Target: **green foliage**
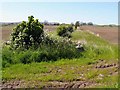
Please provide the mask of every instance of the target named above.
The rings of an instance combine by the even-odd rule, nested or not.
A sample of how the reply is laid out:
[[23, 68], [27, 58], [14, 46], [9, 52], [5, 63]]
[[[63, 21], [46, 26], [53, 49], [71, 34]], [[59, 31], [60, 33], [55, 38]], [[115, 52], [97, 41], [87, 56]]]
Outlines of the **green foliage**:
[[3, 52], [2, 55], [2, 66], [5, 67], [10, 66], [11, 63], [13, 63], [13, 58], [12, 60], [13, 55], [13, 51], [12, 53], [7, 47], [5, 48], [3, 48], [2, 51]]
[[87, 25], [87, 23], [85, 22], [83, 22], [79, 25]]
[[76, 21], [75, 25], [75, 29], [78, 29], [76, 28], [80, 25], [79, 21]]
[[[118, 47], [117, 45], [113, 45], [107, 41], [100, 37], [97, 37], [97, 36], [86, 31], [75, 31], [71, 34], [72, 36], [71, 40], [76, 42], [80, 41], [80, 42], [85, 44], [83, 45], [85, 50], [85, 51], [81, 53], [82, 55], [82, 57], [93, 59], [99, 59], [99, 58], [103, 59], [107, 59], [107, 60], [111, 59], [116, 60], [118, 57], [118, 50], [119, 52]], [[52, 32], [49, 33], [52, 33], [55, 38], [57, 36], [57, 32], [56, 34], [54, 30], [53, 34]]]
[[62, 25], [57, 28], [57, 33], [59, 36], [66, 37], [70, 38], [71, 37], [71, 33], [75, 30], [73, 30], [73, 26], [72, 25], [64, 26], [66, 25]]
[[44, 36], [43, 27], [42, 23], [41, 25], [37, 18], [35, 21], [33, 16], [29, 16], [28, 18], [28, 22], [23, 21], [23, 22], [19, 24], [13, 29], [13, 33], [11, 34], [12, 36], [11, 40], [12, 38], [12, 46], [15, 48], [23, 48], [28, 49], [30, 46], [35, 45], [36, 46], [41, 43]]
[[[28, 17], [28, 22], [23, 21], [23, 22], [18, 25], [12, 30], [14, 30], [12, 34], [12, 45], [11, 43], [12, 48], [10, 47], [4, 46], [3, 51], [3, 67], [6, 67], [7, 64], [10, 64], [23, 63], [25, 64], [33, 62], [50, 61], [56, 61], [57, 59], [66, 58], [73, 58], [81, 56], [75, 48], [74, 44], [69, 40], [67, 39], [63, 39], [59, 41], [59, 40], [51, 38], [46, 34], [43, 31], [43, 25], [36, 19], [35, 21], [33, 16], [29, 16], [31, 17]], [[70, 35], [73, 31], [73, 27], [70, 25], [66, 26], [61, 26], [60, 25], [59, 30], [62, 30], [62, 32], [60, 31], [59, 35], [67, 36], [68, 38], [72, 35]]]
[[[46, 82], [49, 81], [66, 81], [64, 82], [73, 81], [78, 81], [76, 80], [84, 81], [88, 81], [96, 82], [96, 84], [94, 87], [98, 87], [100, 86], [96, 86], [97, 84], [100, 85], [101, 83], [101, 87], [117, 88], [118, 86], [117, 79], [117, 73], [115, 77], [115, 75], [108, 76], [108, 73], [110, 73], [110, 71], [114, 71], [113, 68], [99, 69], [92, 68], [96, 66], [95, 62], [99, 59], [104, 59], [106, 63], [109, 63], [109, 59], [110, 61], [115, 63], [117, 62], [118, 54], [118, 47], [107, 42], [101, 38], [91, 34], [87, 32], [79, 31], [77, 31], [73, 32], [73, 28], [71, 26], [67, 26], [67, 31], [72, 34], [72, 40], [76, 40], [82, 41], [82, 39], [85, 43], [84, 47], [85, 51], [81, 53], [76, 50], [75, 47], [74, 43], [73, 43], [67, 39], [60, 38], [60, 40], [51, 38], [43, 33], [42, 34], [43, 37], [41, 42], [35, 41], [33, 41], [37, 39], [33, 39], [31, 44], [28, 44], [28, 46], [23, 44], [23, 50], [22, 48], [21, 48], [13, 50], [14, 49], [9, 48], [9, 46], [4, 46], [2, 50], [2, 61], [3, 69], [2, 67], [3, 75], [3, 80], [14, 80], [12, 79], [19, 80], [25, 80], [25, 84], [28, 81], [32, 81], [34, 86], [38, 86], [34, 84], [37, 84], [39, 80], [41, 84], [43, 80], [44, 81]], [[22, 42], [23, 41], [17, 41], [21, 42], [20, 44], [16, 43], [17, 39], [13, 40], [13, 45], [17, 44], [19, 46], [15, 48], [22, 47]], [[104, 78], [100, 80], [96, 78], [99, 74], [103, 74]], [[19, 29], [22, 27], [18, 27], [20, 28], [15, 30], [21, 30], [17, 32], [22, 33], [22, 29]], [[111, 80], [112, 78], [112, 83], [110, 82]], [[57, 62], [52, 62], [52, 61], [56, 61]], [[41, 63], [36, 63], [36, 62], [40, 62]], [[59, 36], [56, 34], [55, 32], [56, 36]], [[19, 34], [17, 34], [18, 36], [19, 38]], [[19, 40], [23, 40], [25, 39], [21, 39]], [[27, 50], [25, 49], [24, 48], [27, 48]], [[6, 67], [11, 66], [8, 68]], [[31, 85], [30, 82], [29, 85]], [[40, 39], [41, 41], [41, 36]], [[14, 64], [16, 65], [11, 65]]]
[[[55, 61], [59, 59], [66, 58], [70, 59], [73, 58], [77, 58], [81, 57], [81, 53], [77, 51], [73, 43], [67, 39], [64, 39], [60, 40], [60, 41], [55, 39], [55, 40], [51, 38], [47, 38], [49, 39], [48, 41], [50, 42], [45, 42], [38, 46], [40, 47], [36, 48], [32, 47], [27, 50], [23, 49], [24, 50], [19, 49], [15, 50], [9, 48], [5, 46], [4, 45], [3, 52], [3, 67], [6, 67], [7, 64], [25, 63], [23, 64], [25, 64], [33, 62], [51, 61]], [[45, 41], [47, 41], [46, 39]], [[51, 40], [53, 41], [50, 41]]]
[[30, 58], [32, 54], [30, 51], [24, 51], [26, 52], [22, 52], [18, 54], [18, 59], [20, 62], [25, 64], [30, 63], [33, 61], [31, 60], [30, 59]]
[[88, 22], [88, 25], [93, 25], [93, 23], [92, 22]]
[[73, 31], [73, 26], [72, 25], [68, 25], [67, 30], [68, 28], [68, 31], [72, 33], [74, 30]]

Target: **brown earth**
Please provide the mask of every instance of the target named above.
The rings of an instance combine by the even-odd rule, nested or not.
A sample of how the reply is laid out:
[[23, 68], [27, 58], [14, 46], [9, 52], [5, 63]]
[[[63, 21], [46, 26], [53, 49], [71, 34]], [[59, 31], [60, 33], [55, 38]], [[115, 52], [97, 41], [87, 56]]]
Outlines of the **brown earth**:
[[[118, 27], [112, 26], [114, 27], [107, 26], [101, 27], [103, 26], [80, 26], [80, 28], [78, 29], [84, 30], [88, 30], [94, 32], [95, 34], [99, 34], [99, 36], [107, 40], [111, 43], [118, 44]], [[2, 29], [2, 40], [5, 41], [9, 40], [10, 39], [10, 35], [12, 31], [12, 30], [15, 26], [16, 25], [13, 25], [9, 26], [3, 26]], [[52, 31], [56, 29], [58, 27], [56, 26], [46, 26], [45, 25], [44, 30], [48, 31]]]
[[10, 40], [10, 35], [12, 31], [12, 29], [17, 25], [10, 25], [6, 26], [3, 26], [2, 29], [2, 40], [5, 41]]
[[[2, 29], [2, 39], [3, 41], [7, 41], [10, 40], [10, 33], [11, 35], [13, 28], [17, 25], [9, 25], [7, 26], [3, 26]], [[52, 31], [56, 29], [58, 27], [56, 26], [45, 26], [44, 29], [46, 31]]]
[[81, 26], [80, 29], [83, 30], [89, 30], [95, 33], [96, 34], [100, 34], [98, 35], [112, 43], [117, 44], [118, 44], [118, 27], [113, 26], [115, 27], [106, 26], [102, 27], [103, 26]]

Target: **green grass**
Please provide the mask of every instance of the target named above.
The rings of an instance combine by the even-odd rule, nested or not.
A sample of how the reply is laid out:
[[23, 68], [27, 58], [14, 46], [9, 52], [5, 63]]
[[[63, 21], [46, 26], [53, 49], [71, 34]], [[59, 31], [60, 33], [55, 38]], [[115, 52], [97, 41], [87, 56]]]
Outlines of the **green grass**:
[[[96, 66], [92, 65], [88, 65], [88, 63], [93, 62], [97, 61], [96, 60], [88, 59], [80, 58], [82, 59], [64, 59], [53, 62], [44, 62], [38, 63], [24, 64], [20, 64], [12, 65], [11, 67], [5, 68], [3, 70], [3, 75], [2, 79], [6, 81], [13, 80], [24, 80], [26, 84], [27, 83], [30, 81], [32, 82], [38, 82], [43, 83], [53, 81], [55, 81], [70, 82], [78, 80], [81, 81], [92, 81], [97, 83], [98, 85], [99, 83], [104, 86], [104, 84], [109, 86], [112, 87], [116, 84], [118, 76], [117, 75], [111, 76], [107, 76], [110, 71], [114, 69], [111, 68], [107, 69], [98, 69], [100, 70], [93, 68]], [[98, 74], [103, 74], [104, 76], [104, 78], [102, 79], [98, 79], [96, 78], [100, 75]], [[110, 82], [112, 79], [112, 83]], [[112, 86], [110, 86], [110, 85], [114, 85]], [[109, 62], [108, 60], [107, 62]], [[37, 83], [33, 83], [35, 84]]]
[[[8, 67], [2, 69], [3, 73], [3, 78], [2, 76], [3, 81], [20, 80], [24, 80], [27, 86], [28, 84], [30, 87], [37, 85], [39, 85], [39, 87], [42, 87], [43, 84], [47, 85], [49, 81], [50, 82], [53, 81], [70, 82], [79, 80], [80, 81], [92, 81], [96, 83], [96, 85], [91, 87], [100, 88], [117, 88], [118, 86], [118, 75], [116, 74], [110, 75], [112, 76], [108, 76], [110, 72], [115, 72], [113, 71], [117, 68], [113, 68], [97, 69], [95, 68], [96, 64], [91, 64], [89, 63], [94, 63], [100, 59], [106, 60], [105, 61], [105, 63], [99, 63], [99, 65], [103, 65], [107, 63], [117, 63], [118, 61], [118, 46], [116, 45], [111, 44], [105, 40], [101, 38], [91, 34], [87, 32], [80, 31], [76, 31], [72, 33], [72, 38], [70, 38], [74, 41], [78, 41], [81, 40], [86, 42], [85, 46], [84, 44], [85, 51], [83, 52], [82, 53], [83, 56], [79, 58], [67, 59], [60, 59], [56, 61], [43, 62], [37, 63], [33, 62], [29, 64], [18, 64], [12, 65]], [[56, 31], [52, 31], [54, 32], [49, 32], [49, 35], [54, 38], [58, 38], [59, 40], [62, 39], [58, 36], [57, 35]], [[101, 74], [105, 77], [101, 77], [103, 78], [101, 79], [97, 77]], [[28, 82], [33, 82], [32, 84]], [[17, 56], [16, 59], [18, 58]], [[41, 83], [40, 85], [38, 84]], [[34, 82], [34, 85], [33, 84]]]
[[[88, 43], [98, 45], [102, 45], [105, 44], [103, 45], [107, 44], [106, 45], [110, 44], [110, 43], [103, 39], [103, 38], [95, 36], [95, 35], [90, 33], [86, 31], [82, 31], [78, 30], [80, 31], [75, 30], [72, 34], [72, 36], [71, 40], [75, 41], [82, 40], [83, 42], [83, 40], [87, 42]], [[57, 35], [57, 31], [53, 30], [55, 31], [49, 32], [48, 32], [50, 36], [57, 38], [61, 38]]]
[[[34, 77], [37, 79], [44, 80], [43, 78], [47, 79], [44, 81], [49, 81], [51, 79], [52, 81], [52, 77], [51, 75], [55, 74], [57, 69], [58, 67], [58, 69], [61, 68], [65, 69], [66, 75], [69, 74], [69, 76], [72, 71], [69, 70], [71, 66], [72, 67], [74, 65], [80, 66], [84, 64], [87, 64], [89, 60], [90, 63], [90, 60], [88, 59], [85, 60], [85, 58], [83, 63], [83, 59], [75, 59], [71, 60], [65, 59], [61, 59], [63, 60], [59, 60], [55, 62], [43, 62], [39, 63], [23, 64], [19, 64], [13, 65], [10, 67], [3, 69], [3, 79], [9, 79], [7, 80], [12, 79], [30, 79], [30, 76], [32, 80], [33, 79], [35, 78], [32, 76], [36, 75], [41, 74], [39, 75], [45, 74], [43, 73], [48, 73], [52, 70], [53, 73], [49, 74], [45, 76], [43, 75], [41, 78], [41, 76], [37, 78], [38, 77]], [[58, 79], [58, 77], [54, 77], [53, 80]], [[68, 65], [68, 69], [67, 67]]]
[[87, 43], [99, 45], [105, 44], [109, 44], [108, 43], [107, 41], [102, 39], [103, 38], [98, 37], [93, 34], [90, 33], [86, 31], [76, 31], [72, 33], [72, 40], [83, 40], [87, 41]]
[[[112, 59], [116, 59], [114, 60], [118, 59], [118, 45], [116, 45], [112, 44], [100, 37], [95, 36], [95, 35], [90, 33], [86, 31], [75, 31], [72, 33], [72, 37], [71, 40], [73, 41], [77, 41], [75, 42], [80, 41], [85, 43], [85, 44], [84, 46], [86, 51], [83, 53], [84, 56], [91, 59], [100, 59], [98, 58], [104, 59], [108, 59], [106, 60]], [[54, 32], [50, 32], [50, 36], [60, 39], [59, 35], [58, 37], [56, 31], [52, 31]]]

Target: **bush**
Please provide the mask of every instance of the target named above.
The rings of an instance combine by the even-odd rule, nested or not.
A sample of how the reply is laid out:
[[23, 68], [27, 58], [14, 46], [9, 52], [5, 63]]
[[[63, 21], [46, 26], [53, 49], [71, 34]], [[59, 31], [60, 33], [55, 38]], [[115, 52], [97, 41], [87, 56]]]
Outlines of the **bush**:
[[9, 48], [8, 47], [4, 47], [2, 50], [2, 67], [6, 67], [13, 63], [13, 57], [12, 59], [13, 55], [13, 52], [9, 50]]
[[[29, 17], [28, 18], [28, 22], [26, 22], [24, 21], [15, 28], [13, 33], [12, 34], [12, 45], [11, 43], [12, 48], [10, 47], [4, 46], [3, 51], [3, 67], [9, 66], [9, 64], [23, 63], [25, 64], [33, 62], [50, 61], [56, 61], [57, 59], [66, 58], [75, 58], [81, 56], [81, 54], [77, 52], [77, 51], [74, 44], [69, 40], [65, 38], [64, 38], [60, 41], [56, 39], [51, 38], [43, 32], [43, 25], [38, 22], [38, 20], [34, 20], [34, 18], [35, 17], [31, 16]], [[68, 26], [62, 26], [58, 27], [58, 35], [63, 36], [61, 37], [66, 37], [70, 38], [73, 31], [73, 27], [70, 25], [66, 25]]]
[[37, 44], [38, 46], [42, 41], [44, 37], [43, 26], [38, 20], [37, 18], [35, 21], [33, 16], [29, 16], [28, 18], [28, 22], [23, 21], [23, 22], [17, 25], [18, 26], [13, 29], [13, 33], [11, 35], [12, 37], [11, 38], [12, 44], [11, 44], [13, 48], [18, 49], [16, 48], [21, 48], [28, 49], [31, 47], [29, 46], [35, 45], [37, 48]]
[[92, 22], [88, 22], [88, 26], [89, 25], [93, 26], [93, 23]]
[[78, 26], [80, 26], [79, 20], [78, 22], [77, 20], [75, 24], [75, 28], [76, 30]]
[[68, 25], [68, 27], [67, 28], [70, 33], [71, 33], [75, 30], [73, 30], [73, 26], [72, 25]]
[[20, 53], [18, 57], [19, 57], [18, 59], [21, 63], [25, 64], [33, 62], [32, 61], [30, 58], [32, 54], [31, 53], [30, 51], [28, 51]]
[[46, 43], [42, 43], [38, 48], [30, 48], [27, 50], [22, 50], [20, 49], [14, 50], [7, 48], [8, 49], [4, 48], [3, 49], [3, 67], [9, 66], [9, 64], [12, 64], [21, 63], [25, 64], [33, 62], [49, 61], [55, 61], [59, 59], [66, 58], [70, 58], [68, 59], [75, 58], [79, 58], [81, 55], [81, 53], [77, 51], [73, 43], [67, 39], [64, 39], [60, 41], [59, 40], [55, 40], [51, 38], [50, 40], [51, 40], [55, 41], [50, 44]]
[[57, 30], [57, 34], [62, 37], [66, 37], [70, 38], [71, 37], [71, 33], [75, 30], [73, 30], [73, 26], [72, 25], [64, 26], [66, 25], [62, 25], [58, 27]]

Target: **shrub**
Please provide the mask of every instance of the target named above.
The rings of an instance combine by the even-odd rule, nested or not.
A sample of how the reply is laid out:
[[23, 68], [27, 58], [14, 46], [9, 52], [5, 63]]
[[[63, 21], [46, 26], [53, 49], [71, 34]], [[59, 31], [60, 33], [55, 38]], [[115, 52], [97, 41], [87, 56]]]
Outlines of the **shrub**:
[[70, 38], [71, 37], [71, 33], [75, 30], [73, 30], [73, 26], [72, 25], [64, 26], [66, 25], [62, 25], [57, 28], [57, 33], [59, 36], [66, 37]]
[[[10, 48], [6, 46], [3, 49], [3, 67], [9, 66], [9, 64], [23, 63], [25, 64], [33, 62], [50, 61], [56, 61], [57, 59], [66, 58], [75, 58], [81, 56], [81, 54], [77, 52], [77, 51], [74, 44], [69, 40], [65, 38], [64, 38], [61, 40], [59, 40], [51, 38], [43, 32], [43, 25], [38, 22], [38, 20], [34, 20], [34, 18], [35, 17], [31, 16], [29, 17], [28, 18], [28, 22], [26, 22], [24, 21], [15, 28], [12, 34], [12, 45], [11, 43], [12, 49], [10, 46]], [[72, 26], [70, 25], [66, 25], [68, 26], [62, 26], [58, 27], [58, 35], [65, 37], [71, 38], [71, 33], [74, 31]]]
[[76, 28], [80, 25], [79, 21], [76, 21], [75, 25], [75, 29], [78, 29]]
[[7, 48], [8, 49], [4, 48], [3, 49], [3, 67], [9, 66], [11, 64], [21, 63], [25, 64], [33, 62], [49, 61], [55, 61], [59, 59], [66, 58], [70, 58], [68, 59], [75, 58], [79, 58], [81, 55], [81, 53], [77, 51], [73, 43], [67, 39], [63, 39], [59, 41], [60, 40], [55, 40], [51, 38], [52, 39], [49, 39], [54, 41], [50, 44], [46, 43], [42, 43], [38, 48], [30, 48], [27, 50], [23, 50], [19, 49], [15, 50]]
[[91, 22], [87, 22], [89, 23], [87, 24], [92, 26], [94, 24]]
[[71, 33], [75, 30], [73, 30], [73, 26], [72, 25], [68, 25], [68, 27], [67, 28], [70, 33]]
[[28, 18], [28, 22], [23, 21], [23, 22], [17, 25], [18, 26], [13, 29], [13, 33], [11, 34], [12, 38], [11, 36], [12, 41], [11, 39], [12, 43], [12, 47], [16, 48], [14, 49], [19, 48], [23, 48], [28, 49], [30, 46], [35, 45], [36, 46], [40, 44], [41, 43], [44, 36], [43, 27], [42, 23], [41, 25], [37, 18], [35, 21], [33, 16], [29, 16]]
[[40, 55], [40, 53], [36, 51], [37, 52], [33, 52], [30, 58], [31, 60], [36, 62], [40, 62], [39, 53]]
[[18, 58], [20, 62], [24, 64], [31, 63], [32, 61], [30, 58], [32, 54], [31, 53], [30, 51], [27, 51], [23, 52], [17, 55], [20, 55], [18, 57], [20, 58]]
[[10, 49], [9, 51], [9, 48], [5, 47], [3, 47], [2, 52], [2, 67], [6, 67], [13, 63], [13, 59], [12, 56], [13, 58], [13, 53]]

